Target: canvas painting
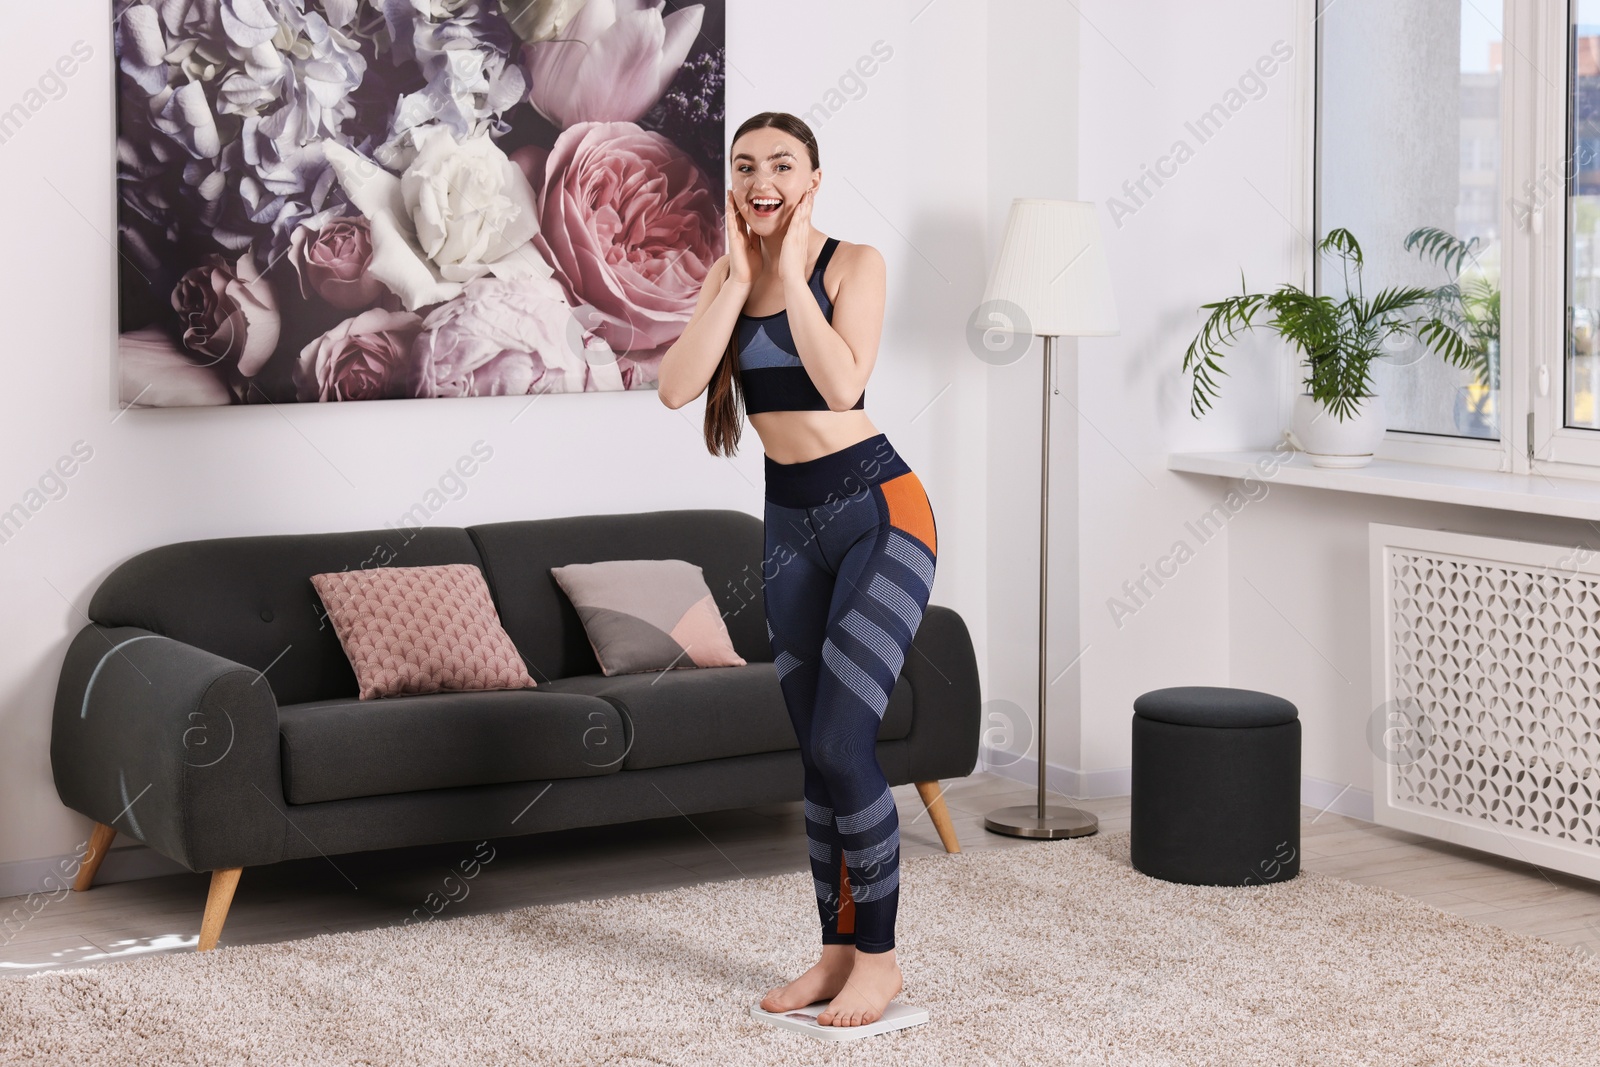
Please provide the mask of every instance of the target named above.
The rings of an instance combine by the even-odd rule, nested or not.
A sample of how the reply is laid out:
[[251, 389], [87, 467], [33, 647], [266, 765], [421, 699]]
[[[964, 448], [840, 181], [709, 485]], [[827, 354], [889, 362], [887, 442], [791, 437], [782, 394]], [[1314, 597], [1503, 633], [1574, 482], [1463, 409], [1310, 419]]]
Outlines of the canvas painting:
[[407, 399], [652, 388], [661, 357], [682, 332], [709, 268], [724, 251], [724, 0], [689, 4], [663, 0], [115, 0], [119, 305], [117, 359], [121, 404], [142, 407]]

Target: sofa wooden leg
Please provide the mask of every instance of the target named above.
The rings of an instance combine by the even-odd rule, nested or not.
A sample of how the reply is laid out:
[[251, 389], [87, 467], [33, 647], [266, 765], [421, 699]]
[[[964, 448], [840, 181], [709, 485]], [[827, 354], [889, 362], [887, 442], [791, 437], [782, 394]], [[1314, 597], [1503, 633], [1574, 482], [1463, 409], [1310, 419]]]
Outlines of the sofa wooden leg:
[[84, 891], [89, 888], [116, 835], [116, 831], [113, 827], [98, 822], [94, 825], [89, 843], [89, 851], [80, 862], [80, 868], [73, 886], [75, 891]]
[[242, 867], [213, 870], [197, 951], [205, 951], [214, 948], [217, 944], [242, 871]]
[[948, 853], [957, 853], [961, 851], [950, 815], [943, 799], [943, 791], [939, 781], [916, 782], [917, 789], [945, 848]]

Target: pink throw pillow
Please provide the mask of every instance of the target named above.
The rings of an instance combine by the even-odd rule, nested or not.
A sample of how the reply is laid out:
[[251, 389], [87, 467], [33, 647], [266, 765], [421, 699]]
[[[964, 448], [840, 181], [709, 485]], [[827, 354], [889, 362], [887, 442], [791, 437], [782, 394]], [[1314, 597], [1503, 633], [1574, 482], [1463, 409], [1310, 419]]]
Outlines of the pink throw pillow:
[[672, 669], [747, 665], [736, 651], [720, 611], [699, 566], [683, 560], [614, 560], [550, 568], [551, 572], [576, 609], [602, 671], [605, 676]]
[[432, 566], [390, 567], [323, 573], [311, 578], [359, 681], [359, 700], [453, 690], [519, 689], [537, 686], [515, 646], [501, 624], [481, 569], [469, 563]]

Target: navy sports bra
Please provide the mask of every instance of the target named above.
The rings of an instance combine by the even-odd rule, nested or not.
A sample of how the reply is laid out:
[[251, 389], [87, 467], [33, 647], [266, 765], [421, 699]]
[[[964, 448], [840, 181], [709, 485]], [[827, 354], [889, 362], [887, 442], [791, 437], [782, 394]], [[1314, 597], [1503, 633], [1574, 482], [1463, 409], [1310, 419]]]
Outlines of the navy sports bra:
[[[815, 386], [798, 355], [785, 310], [770, 315], [752, 317], [741, 312], [736, 323], [738, 366], [747, 414], [783, 410], [830, 410], [827, 403]], [[828, 237], [807, 283], [830, 323], [833, 306], [826, 294], [823, 279], [826, 266], [839, 242], [837, 238]], [[851, 409], [864, 409], [865, 390]]]

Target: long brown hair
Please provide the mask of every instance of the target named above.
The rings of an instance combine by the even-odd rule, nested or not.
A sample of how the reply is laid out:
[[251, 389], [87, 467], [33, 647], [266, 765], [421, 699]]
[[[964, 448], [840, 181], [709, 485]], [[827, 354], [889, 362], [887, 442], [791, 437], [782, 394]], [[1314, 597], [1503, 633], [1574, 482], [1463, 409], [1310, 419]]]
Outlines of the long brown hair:
[[[710, 381], [704, 421], [704, 437], [709, 451], [714, 455], [734, 455], [743, 427], [743, 393], [737, 358], [737, 326], [731, 334], [721, 361]], [[801, 118], [786, 112], [766, 111], [752, 116], [738, 127], [732, 143], [751, 130], [768, 127], [780, 129], [798, 139], [806, 147], [812, 169], [817, 170], [820, 164], [817, 141], [810, 127]], [[729, 235], [738, 235], [737, 225], [729, 225]]]

